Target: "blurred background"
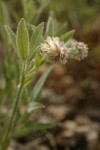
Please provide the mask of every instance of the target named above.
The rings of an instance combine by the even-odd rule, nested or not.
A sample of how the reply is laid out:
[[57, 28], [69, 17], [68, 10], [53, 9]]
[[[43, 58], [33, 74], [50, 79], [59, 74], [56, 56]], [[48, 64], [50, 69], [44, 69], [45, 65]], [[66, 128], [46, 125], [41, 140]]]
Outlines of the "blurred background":
[[[46, 107], [46, 108], [38, 112], [34, 118], [42, 122], [50, 122], [55, 124], [54, 128], [47, 130], [41, 134], [37, 132], [31, 134], [25, 137], [17, 139], [17, 142], [23, 145], [23, 143], [27, 144], [35, 138], [37, 139], [34, 144], [38, 150], [100, 150], [100, 0], [45, 0], [25, 0], [27, 5], [24, 5], [23, 1], [19, 0], [3, 0], [4, 3], [8, 11], [10, 20], [10, 25], [15, 32], [20, 18], [24, 17], [29, 22], [33, 24], [38, 24], [42, 21], [46, 22], [49, 15], [56, 17], [59, 22], [67, 24], [66, 30], [70, 30], [75, 29], [75, 33], [74, 38], [79, 41], [85, 42], [88, 46], [89, 50], [89, 54], [88, 57], [81, 61], [69, 61], [66, 65], [56, 64], [53, 71], [49, 75], [42, 92], [41, 97], [41, 101]], [[4, 62], [3, 42], [2, 33], [0, 29], [0, 59]], [[48, 68], [48, 64], [40, 69], [37, 79]], [[1, 18], [0, 23], [2, 29], [3, 24], [8, 23], [9, 19], [4, 21]], [[34, 15], [34, 11], [38, 10], [38, 12]], [[34, 16], [38, 13], [37, 17]], [[0, 10], [0, 14], [3, 12]], [[2, 73], [0, 73], [0, 74], [2, 78]], [[2, 91], [0, 97], [2, 97]], [[7, 14], [6, 13], [5, 18]]]

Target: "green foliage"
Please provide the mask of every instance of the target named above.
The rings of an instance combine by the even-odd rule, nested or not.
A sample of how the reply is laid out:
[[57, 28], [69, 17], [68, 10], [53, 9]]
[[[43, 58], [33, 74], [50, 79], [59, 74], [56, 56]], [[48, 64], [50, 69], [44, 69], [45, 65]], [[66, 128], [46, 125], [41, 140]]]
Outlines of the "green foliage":
[[21, 124], [23, 124], [23, 127], [25, 123], [26, 124], [29, 120], [30, 117], [30, 115], [31, 117], [34, 112], [35, 111], [42, 108], [44, 108], [46, 107], [42, 104], [37, 102], [31, 101], [29, 101], [25, 110], [24, 114], [20, 117], [18, 121], [18, 125]]
[[[68, 26], [67, 22], [63, 22], [65, 23], [59, 24], [60, 25], [55, 28], [60, 28], [59, 29], [56, 34], [58, 36], [59, 36], [65, 33], [68, 27]], [[57, 30], [58, 29], [56, 29], [56, 30]]]
[[0, 1], [0, 23], [2, 30], [1, 29], [2, 33], [2, 36], [4, 40], [6, 45], [8, 46], [8, 43], [7, 34], [4, 27], [5, 24], [9, 24], [9, 15], [7, 14], [9, 14], [6, 6], [4, 2]]
[[52, 17], [49, 17], [46, 28], [46, 37], [49, 36], [54, 36], [54, 28], [55, 24], [54, 26], [54, 21]]
[[44, 84], [46, 79], [48, 75], [52, 69], [52, 66], [49, 68], [48, 69], [40, 78], [36, 84], [32, 92], [32, 96], [33, 94], [32, 99], [33, 100], [35, 101], [38, 100], [39, 96]]
[[32, 0], [28, 1], [30, 0], [22, 0], [22, 4], [23, 8], [24, 18], [29, 22], [30, 22], [34, 21], [36, 13], [36, 8], [33, 1]]
[[63, 35], [59, 38], [63, 41], [66, 42], [73, 37], [75, 30], [73, 30], [68, 32], [67, 32]]
[[15, 34], [10, 27], [5, 25], [5, 28], [8, 35], [9, 41], [11, 44], [17, 55], [19, 55], [17, 50], [16, 41], [16, 35]]
[[[6, 25], [5, 28], [6, 33], [9, 46], [13, 48], [18, 57], [15, 57], [15, 53], [14, 55], [14, 59], [11, 60], [16, 62], [9, 65], [12, 66], [13, 71], [10, 72], [14, 74], [14, 76], [11, 76], [11, 82], [9, 82], [9, 85], [11, 85], [10, 90], [11, 88], [12, 90], [15, 85], [16, 84], [11, 84], [12, 80], [16, 80], [16, 75], [18, 72], [17, 79], [18, 81], [16, 82], [17, 84], [19, 80], [19, 83], [17, 92], [16, 103], [17, 105], [12, 108], [14, 108], [13, 112], [19, 112], [18, 114], [19, 114], [15, 121], [17, 121], [18, 126], [21, 122], [23, 125], [22, 120], [25, 124], [25, 128], [28, 130], [25, 129], [25, 133], [31, 132], [30, 131], [26, 126], [27, 122], [29, 118], [35, 110], [45, 107], [43, 105], [37, 102], [38, 101], [40, 100], [40, 96], [43, 86], [48, 75], [51, 71], [53, 67], [54, 66], [49, 67], [45, 73], [44, 71], [44, 73], [37, 82], [33, 89], [32, 87], [31, 90], [30, 100], [27, 93], [28, 89], [27, 87], [34, 77], [34, 76], [39, 68], [40, 67], [45, 63], [44, 57], [41, 54], [39, 49], [39, 45], [48, 37], [46, 36], [57, 36], [57, 35], [61, 36], [61, 41], [66, 41], [73, 36], [73, 31], [67, 32], [66, 34], [62, 35], [66, 29], [66, 23], [62, 24], [58, 23], [56, 19], [49, 17], [49, 18], [46, 25], [46, 29], [44, 29], [44, 23], [40, 23], [38, 26], [29, 24], [31, 23], [26, 23], [26, 21], [22, 18], [19, 22], [17, 29], [17, 34], [14, 33], [10, 27]], [[22, 101], [25, 106], [25, 111], [23, 115], [19, 111], [17, 106], [18, 102], [21, 98], [21, 94], [24, 99], [25, 99], [26, 103], [23, 102], [25, 101]], [[8, 83], [7, 69], [4, 65], [3, 68], [6, 82]], [[9, 132], [8, 129], [5, 134], [6, 137]], [[21, 60], [18, 65], [17, 58], [18, 60], [18, 58]], [[12, 99], [14, 99], [14, 91], [13, 94]], [[25, 98], [23, 94], [27, 95], [26, 96]], [[17, 115], [16, 113], [12, 116]], [[11, 130], [13, 128], [13, 124], [12, 126]], [[4, 138], [5, 142], [6, 138]], [[13, 116], [12, 119], [10, 120], [13, 120]], [[10, 124], [12, 124], [11, 121]]]
[[42, 23], [38, 25], [35, 29], [31, 37], [30, 44], [30, 50], [29, 55], [29, 59], [31, 59], [36, 52], [38, 46], [42, 41], [43, 43], [43, 35], [42, 37], [44, 27], [44, 23]]
[[[37, 110], [37, 109], [44, 108], [43, 104], [36, 102], [40, 100], [40, 95], [46, 79], [48, 75], [51, 71], [53, 67], [53, 66], [49, 67], [46, 72], [42, 75], [34, 87], [35, 88], [31, 88], [30, 94], [31, 93], [30, 97], [27, 93], [28, 89], [27, 87], [34, 77], [37, 71], [45, 62], [44, 58], [41, 54], [39, 50], [39, 46], [47, 37], [48, 36], [61, 36], [62, 40], [64, 41], [69, 39], [72, 35], [72, 31], [65, 34], [64, 34], [67, 28], [67, 24], [66, 23], [62, 24], [58, 23], [56, 19], [55, 19], [50, 16], [47, 22], [45, 30], [44, 27], [44, 23], [41, 23], [37, 26], [29, 23], [33, 21], [33, 20], [36, 22], [40, 15], [43, 10], [48, 3], [50, 1], [45, 1], [45, 6], [43, 2], [39, 5], [37, 10], [36, 11], [35, 5], [34, 10], [32, 6], [32, 1], [23, 0], [24, 15], [27, 21], [27, 22], [22, 18], [19, 22], [17, 29], [17, 34], [14, 33], [12, 29], [8, 26], [8, 22], [6, 18], [5, 17], [5, 13], [4, 4], [0, 5], [1, 9], [0, 17], [2, 24], [2, 34], [6, 45], [13, 48], [18, 57], [17, 57], [13, 54], [14, 57], [11, 58], [9, 64], [9, 70], [10, 74], [7, 73], [8, 69], [5, 63], [2, 67], [4, 74], [4, 79], [6, 83], [9, 87], [9, 89], [7, 85], [6, 90], [7, 88], [6, 92], [10, 93], [9, 90], [12, 90], [13, 95], [9, 97], [9, 98], [13, 100], [15, 96], [15, 91], [13, 91], [15, 84], [19, 82], [16, 99], [15, 98], [16, 103], [13, 107], [13, 115], [10, 123], [11, 129], [9, 128], [9, 118], [8, 121], [8, 125], [7, 130], [6, 129], [4, 136], [3, 143], [5, 146], [5, 141], [8, 140], [8, 136], [11, 131], [14, 128], [13, 124], [16, 124], [16, 131], [13, 136], [20, 137], [26, 135], [35, 130], [44, 130], [49, 128], [52, 126], [49, 124], [37, 124], [30, 126], [29, 121], [30, 116], [34, 113], [33, 112]], [[21, 99], [24, 98], [24, 101], [20, 101], [25, 105], [25, 110], [23, 114], [19, 111], [18, 106], [17, 108], [20, 99]], [[17, 59], [19, 58], [21, 61], [18, 63]], [[21, 128], [19, 129], [18, 127], [21, 123]], [[14, 120], [14, 116], [16, 116], [16, 120]], [[1, 138], [3, 133], [4, 132], [1, 132]], [[8, 85], [8, 80], [10, 77], [9, 83]], [[10, 84], [13, 82], [14, 80], [14, 84]], [[5, 23], [6, 25], [4, 29], [4, 27]], [[15, 122], [12, 124], [13, 120]], [[26, 101], [26, 103], [23, 102]]]
[[24, 61], [27, 59], [29, 50], [29, 37], [27, 29], [25, 20], [22, 18], [19, 23], [18, 26], [17, 31], [16, 42], [18, 50], [18, 52], [23, 62]]
[[51, 0], [45, 0], [39, 1], [35, 0], [37, 1], [27, 0], [22, 0], [23, 14], [23, 15], [27, 22], [31, 23], [34, 22], [34, 23], [38, 22], [39, 18], [40, 18], [41, 14], [46, 7], [47, 7]]
[[[2, 22], [2, 31], [3, 29], [2, 35], [6, 44], [8, 48], [13, 48], [15, 52], [15, 53], [11, 54], [10, 52], [6, 53], [9, 59], [6, 63], [2, 65], [2, 67], [5, 85], [6, 85], [2, 91], [3, 94], [3, 90], [7, 92], [9, 96], [10, 101], [10, 105], [8, 105], [8, 109], [12, 108], [12, 115], [10, 119], [8, 118], [7, 126], [3, 129], [7, 129], [3, 133], [1, 130], [1, 142], [2, 140], [1, 146], [2, 144], [1, 149], [7, 150], [6, 149], [10, 140], [9, 135], [19, 137], [26, 135], [35, 130], [44, 130], [52, 127], [51, 126], [50, 124], [37, 124], [30, 126], [29, 119], [30, 117], [37, 109], [44, 108], [44, 105], [36, 101], [40, 101], [40, 95], [45, 82], [47, 78], [53, 67], [54, 66], [50, 66], [44, 73], [36, 83], [34, 87], [33, 88], [29, 85], [40, 67], [46, 63], [45, 58], [41, 53], [40, 50], [40, 44], [44, 42], [45, 39], [49, 36], [53, 37], [58, 36], [60, 36], [62, 41], [65, 42], [71, 38], [73, 34], [73, 31], [68, 32], [64, 34], [67, 29], [67, 25], [66, 23], [62, 24], [58, 23], [56, 19], [53, 17], [49, 17], [45, 28], [44, 29], [44, 24], [43, 22], [38, 25], [29, 24], [33, 21], [37, 21], [28, 16], [32, 14], [34, 19], [37, 15], [39, 19], [40, 13], [44, 8], [43, 3], [38, 7], [38, 11], [37, 12], [34, 8], [34, 12], [31, 5], [32, 1], [30, 2], [26, 0], [24, 2], [23, 0], [24, 15], [27, 21], [27, 23], [24, 18], [20, 19], [17, 29], [17, 33], [15, 34], [12, 29], [8, 26], [8, 22], [7, 21], [4, 17], [4, 11], [3, 6], [0, 6], [1, 8], [1, 14], [0, 18]], [[24, 105], [25, 109], [24, 113], [22, 115], [18, 107], [20, 100], [22, 105]], [[16, 124], [16, 131], [14, 134], [12, 131]], [[27, 93], [29, 89], [28, 90], [28, 86], [30, 89], [30, 95]], [[16, 87], [17, 92], [13, 90]], [[12, 106], [12, 101], [14, 101], [14, 103]], [[4, 134], [4, 135], [2, 139], [2, 134]], [[8, 66], [9, 68], [9, 74], [8, 71]], [[45, 5], [46, 7], [47, 3], [47, 1]], [[15, 96], [15, 92], [16, 94], [16, 99]], [[20, 128], [17, 127], [20, 126]], [[12, 95], [9, 94], [11, 93]], [[3, 101], [2, 99], [1, 102]]]
[[37, 102], [30, 102], [27, 107], [26, 110], [27, 113], [29, 114], [38, 109], [42, 108], [46, 107], [45, 106]]
[[[9, 46], [13, 47], [14, 50], [18, 57], [15, 57], [15, 66], [16, 69], [20, 68], [20, 75], [18, 75], [18, 77], [20, 76], [18, 88], [16, 98], [13, 105], [12, 110], [12, 114], [11, 119], [8, 119], [8, 123], [7, 121], [8, 126], [6, 126], [4, 135], [1, 139], [1, 149], [6, 149], [8, 145], [10, 140], [9, 135], [11, 134], [15, 124], [19, 125], [22, 121], [24, 122], [23, 127], [24, 125], [22, 133], [19, 135], [21, 136], [26, 133], [30, 133], [34, 128], [34, 126], [33, 125], [32, 129], [25, 125], [28, 123], [29, 116], [30, 117], [35, 110], [42, 108], [45, 106], [35, 101], [39, 98], [40, 94], [46, 79], [48, 75], [52, 69], [52, 67], [48, 68], [48, 69], [39, 80], [35, 86], [33, 90], [31, 90], [31, 94], [32, 94], [30, 101], [28, 97], [28, 96], [25, 92], [24, 88], [26, 88], [32, 80], [33, 79], [33, 75], [35, 74], [37, 69], [44, 64], [45, 64], [44, 57], [43, 59], [42, 55], [36, 50], [39, 49], [39, 46], [44, 39], [43, 35], [44, 27], [44, 23], [42, 23], [37, 26], [32, 26], [33, 30], [30, 30], [33, 32], [30, 37], [28, 31], [25, 20], [22, 18], [19, 22], [17, 29], [17, 33], [15, 36], [15, 34], [10, 27], [6, 25], [5, 28], [6, 33], [8, 38], [8, 42]], [[23, 115], [22, 116], [18, 108], [18, 104], [21, 98], [21, 94], [23, 98], [23, 94], [26, 94], [27, 104], [26, 102], [25, 111]], [[8, 82], [7, 71], [5, 67], [3, 66], [4, 73], [6, 81], [7, 82]], [[20, 67], [16, 59], [18, 58], [22, 61], [18, 62], [20, 63]], [[10, 87], [10, 89], [13, 89], [14, 86], [10, 82], [8, 83], [13, 86]], [[12, 79], [16, 80], [15, 76], [13, 76], [14, 78], [10, 79], [12, 83]], [[12, 65], [13, 69], [14, 68], [14, 64], [9, 64]], [[17, 137], [19, 134], [20, 133], [16, 133]], [[3, 132], [1, 132], [1, 138], [2, 136]], [[17, 72], [19, 70], [13, 70]], [[18, 68], [16, 68], [17, 64], [18, 66]], [[13, 97], [12, 97], [13, 99], [15, 98]], [[29, 41], [30, 38], [30, 42]]]
[[[58, 22], [54, 17], [49, 16], [46, 25], [41, 21], [44, 21], [48, 15], [48, 10], [52, 8], [58, 17], [59, 19], [63, 20], [64, 18], [68, 19], [71, 25], [76, 28], [82, 25], [90, 28], [90, 23], [93, 18], [93, 13], [97, 11], [96, 7], [86, 5], [86, 0], [81, 0], [83, 1], [78, 0], [73, 4], [73, 0], [69, 1], [64, 0], [60, 1], [56, 0], [55, 1], [45, 0], [36, 0], [38, 1], [29, 0], [15, 1], [11, 0], [6, 2], [0, 1], [0, 25], [3, 43], [0, 38], [0, 46], [2, 51], [0, 57], [0, 99], [0, 106], [7, 107], [7, 109], [11, 114], [11, 108], [14, 116], [10, 118], [7, 113], [0, 112], [0, 118], [5, 118], [2, 122], [6, 124], [7, 134], [5, 130], [0, 130], [0, 141], [2, 141], [2, 137], [5, 135], [7, 136], [4, 140], [7, 138], [8, 142], [10, 140], [10, 136], [21, 137], [25, 136], [29, 134], [34, 131], [44, 131], [54, 126], [48, 123], [47, 124], [35, 123], [31, 122], [31, 125], [29, 119], [34, 112], [39, 109], [44, 108], [44, 106], [40, 101], [41, 92], [47, 78], [53, 67], [53, 66], [48, 67], [48, 68], [38, 80], [35, 85], [31, 84], [37, 73], [40, 67], [46, 63], [45, 58], [40, 51], [40, 44], [44, 42], [48, 36], [55, 37], [60, 37], [62, 42], [67, 42], [71, 38], [72, 38], [74, 34], [74, 30], [69, 31], [67, 32], [68, 28], [68, 24], [66, 22], [62, 23]], [[25, 107], [25, 110], [22, 114], [18, 106], [19, 105]], [[17, 35], [15, 32], [18, 21], [19, 23], [17, 29]], [[11, 127], [9, 127], [9, 120], [12, 119], [12, 122], [10, 122]], [[79, 14], [79, 11], [82, 5], [82, 10]], [[88, 21], [84, 24], [86, 17]], [[11, 27], [9, 27], [9, 22], [11, 22]], [[9, 136], [7, 135], [10, 131], [11, 135]], [[7, 6], [10, 8], [8, 12]], [[45, 12], [42, 11], [47, 8]], [[85, 11], [83, 6], [86, 7]], [[61, 15], [63, 11], [64, 15]], [[89, 18], [90, 14], [92, 16]], [[95, 1], [98, 3], [98, 0]], [[1, 58], [3, 56], [4, 59]], [[12, 20], [8, 19], [11, 18]]]
[[29, 123], [25, 124], [24, 123], [24, 127], [23, 125], [20, 129], [19, 127], [15, 132], [14, 130], [14, 136], [18, 138], [26, 136], [32, 133], [32, 132], [39, 131], [43, 132], [48, 129], [50, 129], [54, 127], [54, 125], [50, 123], [36, 123], [32, 124]]
[[56, 15], [59, 19], [59, 20], [63, 22], [63, 21], [67, 20], [69, 23], [70, 27], [72, 27], [76, 29], [81, 32], [81, 35], [85, 33], [90, 30], [90, 26], [94, 25], [94, 21], [95, 23], [98, 19], [99, 20], [100, 15], [99, 11], [100, 1], [98, 0], [80, 0], [82, 1], [78, 0], [75, 1], [71, 0], [60, 0], [62, 1], [58, 0], [52, 0], [52, 1], [47, 7], [49, 12], [50, 11], [52, 10]]

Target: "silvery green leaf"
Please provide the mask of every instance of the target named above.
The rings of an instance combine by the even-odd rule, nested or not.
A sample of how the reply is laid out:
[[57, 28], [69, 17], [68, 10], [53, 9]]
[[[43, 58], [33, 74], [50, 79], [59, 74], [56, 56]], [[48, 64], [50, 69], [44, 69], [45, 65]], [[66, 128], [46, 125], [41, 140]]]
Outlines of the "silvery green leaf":
[[27, 107], [26, 111], [27, 113], [31, 113], [36, 110], [41, 108], [45, 108], [46, 107], [42, 104], [37, 102], [30, 102]]
[[54, 124], [48, 123], [31, 123], [31, 124], [27, 121], [26, 125], [25, 122], [23, 126], [23, 124], [19, 124], [19, 128], [16, 128], [16, 130], [14, 130], [14, 136], [18, 138], [20, 137], [24, 137], [28, 135], [34, 131], [44, 131], [48, 129], [50, 129], [54, 127]]
[[14, 32], [13, 32], [11, 28], [5, 25], [5, 28], [9, 38], [11, 44], [18, 56], [18, 53], [16, 43], [16, 36]]
[[29, 37], [28, 32], [26, 27], [26, 23], [24, 19], [25, 18], [22, 18], [19, 23], [18, 26], [17, 30], [17, 34], [16, 41], [19, 54], [21, 59], [24, 61], [26, 60], [28, 55], [29, 49]]
[[57, 34], [58, 37], [65, 33], [67, 29], [67, 25], [68, 25], [65, 21], [63, 24], [59, 24]]
[[35, 48], [36, 50], [37, 46], [39, 46], [39, 45], [43, 39], [42, 35], [44, 27], [44, 23], [39, 24], [36, 28], [35, 28], [30, 41], [30, 47], [29, 58], [30, 58], [34, 55], [35, 51]]
[[61, 39], [61, 40], [65, 42], [66, 42], [73, 37], [73, 36], [75, 32], [75, 30], [70, 30], [72, 31], [67, 32], [59, 38]]
[[6, 46], [8, 46], [8, 41], [7, 34], [4, 27], [5, 24], [9, 24], [9, 14], [7, 10], [7, 7], [3, 1], [0, 1], [0, 23], [2, 35], [5, 42]]
[[42, 104], [37, 102], [29, 101], [29, 102], [24, 113], [21, 117], [20, 119], [19, 117], [19, 123], [24, 122], [26, 122], [31, 115], [32, 115], [34, 111], [38, 109], [44, 108], [46, 107]]
[[32, 92], [32, 96], [33, 94], [32, 99], [34, 101], [36, 101], [37, 100], [40, 94], [44, 84], [47, 77], [51, 71], [53, 67], [54, 66], [50, 66], [46, 71], [45, 73], [44, 71], [44, 73], [40, 78], [36, 84]]
[[36, 26], [32, 24], [27, 23], [27, 27], [29, 35], [29, 37], [31, 37], [36, 28]]
[[52, 17], [49, 17], [46, 28], [46, 37], [48, 36], [52, 36], [50, 37], [54, 36], [54, 21]]

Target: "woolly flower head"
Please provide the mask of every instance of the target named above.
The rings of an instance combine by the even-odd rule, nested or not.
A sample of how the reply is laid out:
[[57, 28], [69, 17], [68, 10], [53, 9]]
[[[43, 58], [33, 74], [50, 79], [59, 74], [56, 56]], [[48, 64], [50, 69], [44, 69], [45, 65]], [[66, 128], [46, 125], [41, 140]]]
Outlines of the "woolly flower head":
[[77, 42], [76, 40], [72, 39], [70, 39], [66, 44], [66, 46], [68, 50], [67, 50], [69, 58], [71, 59], [75, 59], [80, 61], [80, 60], [85, 58], [86, 56], [87, 58], [88, 53], [88, 49], [87, 45], [82, 42]]
[[40, 46], [41, 51], [45, 53], [46, 56], [48, 61], [53, 62], [59, 61], [64, 64], [67, 62], [68, 54], [67, 53], [67, 49], [64, 43], [60, 41], [61, 40], [57, 37], [47, 37], [47, 38], [44, 43], [43, 42]]

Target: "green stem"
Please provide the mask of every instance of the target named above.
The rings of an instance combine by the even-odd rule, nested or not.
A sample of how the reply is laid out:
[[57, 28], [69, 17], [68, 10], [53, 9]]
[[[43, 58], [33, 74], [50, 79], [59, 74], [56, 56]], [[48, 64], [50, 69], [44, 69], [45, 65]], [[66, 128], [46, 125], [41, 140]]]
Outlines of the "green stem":
[[25, 64], [23, 64], [22, 67], [22, 71], [21, 75], [20, 84], [18, 85], [20, 85], [18, 90], [16, 98], [13, 105], [12, 111], [12, 115], [9, 122], [7, 129], [5, 132], [3, 140], [1, 145], [0, 150], [6, 150], [9, 144], [12, 133], [13, 128], [15, 124], [16, 118], [17, 107], [20, 100], [21, 95], [23, 88], [24, 75], [25, 69]]

